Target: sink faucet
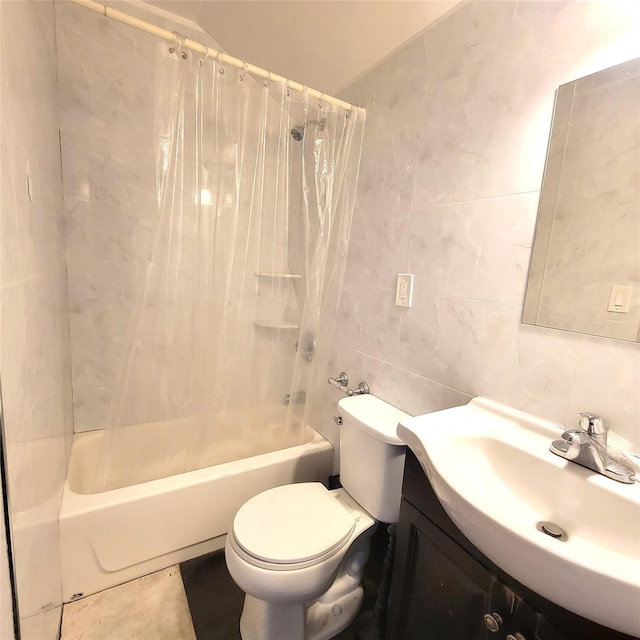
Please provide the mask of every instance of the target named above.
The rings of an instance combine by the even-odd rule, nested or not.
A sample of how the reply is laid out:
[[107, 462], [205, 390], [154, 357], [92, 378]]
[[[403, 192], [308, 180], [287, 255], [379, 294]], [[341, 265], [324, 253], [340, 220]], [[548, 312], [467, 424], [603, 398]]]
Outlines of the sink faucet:
[[635, 481], [635, 471], [627, 466], [614, 461], [607, 452], [607, 428], [602, 417], [589, 413], [580, 413], [578, 428], [566, 430], [562, 433], [562, 439], [554, 440], [550, 446], [550, 452], [620, 482], [631, 484]]

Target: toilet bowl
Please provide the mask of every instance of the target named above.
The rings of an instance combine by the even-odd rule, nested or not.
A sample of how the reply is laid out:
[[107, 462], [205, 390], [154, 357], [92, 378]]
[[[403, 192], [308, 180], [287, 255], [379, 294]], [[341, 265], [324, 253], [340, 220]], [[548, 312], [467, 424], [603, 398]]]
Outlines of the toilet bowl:
[[300, 483], [273, 488], [252, 498], [239, 509], [227, 537], [225, 552], [229, 573], [246, 595], [240, 625], [242, 640], [328, 640], [347, 627], [359, 611], [363, 596], [361, 578], [369, 553], [369, 540], [379, 521], [395, 522], [398, 515], [404, 459], [404, 446], [395, 434], [396, 425], [408, 415], [372, 395], [341, 399], [339, 407], [343, 420], [341, 439], [342, 471], [351, 465], [352, 473], [345, 473], [352, 485], [330, 491], [322, 483]]

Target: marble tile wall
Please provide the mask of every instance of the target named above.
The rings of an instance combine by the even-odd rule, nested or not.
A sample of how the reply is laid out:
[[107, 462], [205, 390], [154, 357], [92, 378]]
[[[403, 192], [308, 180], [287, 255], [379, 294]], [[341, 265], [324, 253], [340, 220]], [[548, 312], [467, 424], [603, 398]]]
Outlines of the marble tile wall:
[[[479, 394], [563, 424], [574, 425], [578, 410], [599, 412], [616, 431], [640, 443], [640, 345], [522, 325], [522, 305], [555, 92], [558, 85], [640, 55], [639, 7], [620, 2], [467, 2], [346, 89], [340, 97], [369, 109], [338, 333], [329, 376], [346, 369], [354, 383], [364, 378], [376, 395], [415, 415], [465, 403]], [[413, 308], [395, 307], [395, 275], [400, 272], [415, 273]], [[340, 394], [327, 385], [325, 415], [331, 416]], [[329, 417], [319, 428], [335, 443], [338, 432]]]
[[[14, 567], [16, 577], [22, 639], [54, 640], [58, 634], [61, 610], [61, 579], [59, 561], [57, 518], [70, 450], [72, 429], [70, 360], [64, 246], [64, 239], [53, 1], [1, 2], [1, 118], [2, 158], [0, 208], [0, 371], [2, 378], [3, 436], [5, 447]], [[3, 601], [10, 586], [3, 581]]]
[[[73, 383], [74, 426], [77, 432], [103, 427], [121, 356], [127, 342], [132, 314], [144, 286], [145, 265], [149, 257], [157, 213], [154, 131], [153, 78], [157, 51], [167, 44], [151, 35], [69, 3], [57, 2], [56, 7], [61, 141], [63, 161], [67, 267]], [[194, 25], [165, 12], [150, 13], [142, 4], [127, 4], [126, 12], [171, 31], [175, 30], [215, 48], [217, 44]], [[122, 3], [115, 2], [116, 8], [123, 10]]]

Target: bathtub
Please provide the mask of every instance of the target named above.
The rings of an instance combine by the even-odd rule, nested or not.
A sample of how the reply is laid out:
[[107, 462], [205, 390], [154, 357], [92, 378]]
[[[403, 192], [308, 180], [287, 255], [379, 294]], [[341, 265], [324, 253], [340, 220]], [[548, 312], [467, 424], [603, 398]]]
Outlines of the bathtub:
[[69, 602], [198, 556], [224, 547], [226, 534], [239, 507], [251, 497], [266, 489], [293, 482], [325, 481], [332, 472], [333, 446], [315, 431], [309, 443], [197, 470], [112, 489], [101, 493], [90, 493], [92, 477], [101, 443], [102, 432], [75, 434], [60, 512], [60, 534], [63, 601]]

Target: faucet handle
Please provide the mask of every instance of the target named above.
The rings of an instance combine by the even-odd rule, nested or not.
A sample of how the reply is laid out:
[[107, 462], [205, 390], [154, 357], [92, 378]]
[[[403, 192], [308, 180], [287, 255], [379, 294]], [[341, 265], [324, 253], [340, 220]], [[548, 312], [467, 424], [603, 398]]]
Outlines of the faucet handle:
[[595, 414], [587, 413], [580, 413], [579, 426], [592, 438], [602, 446], [606, 451], [607, 445], [607, 432], [608, 428], [605, 426], [604, 421], [601, 417]]

